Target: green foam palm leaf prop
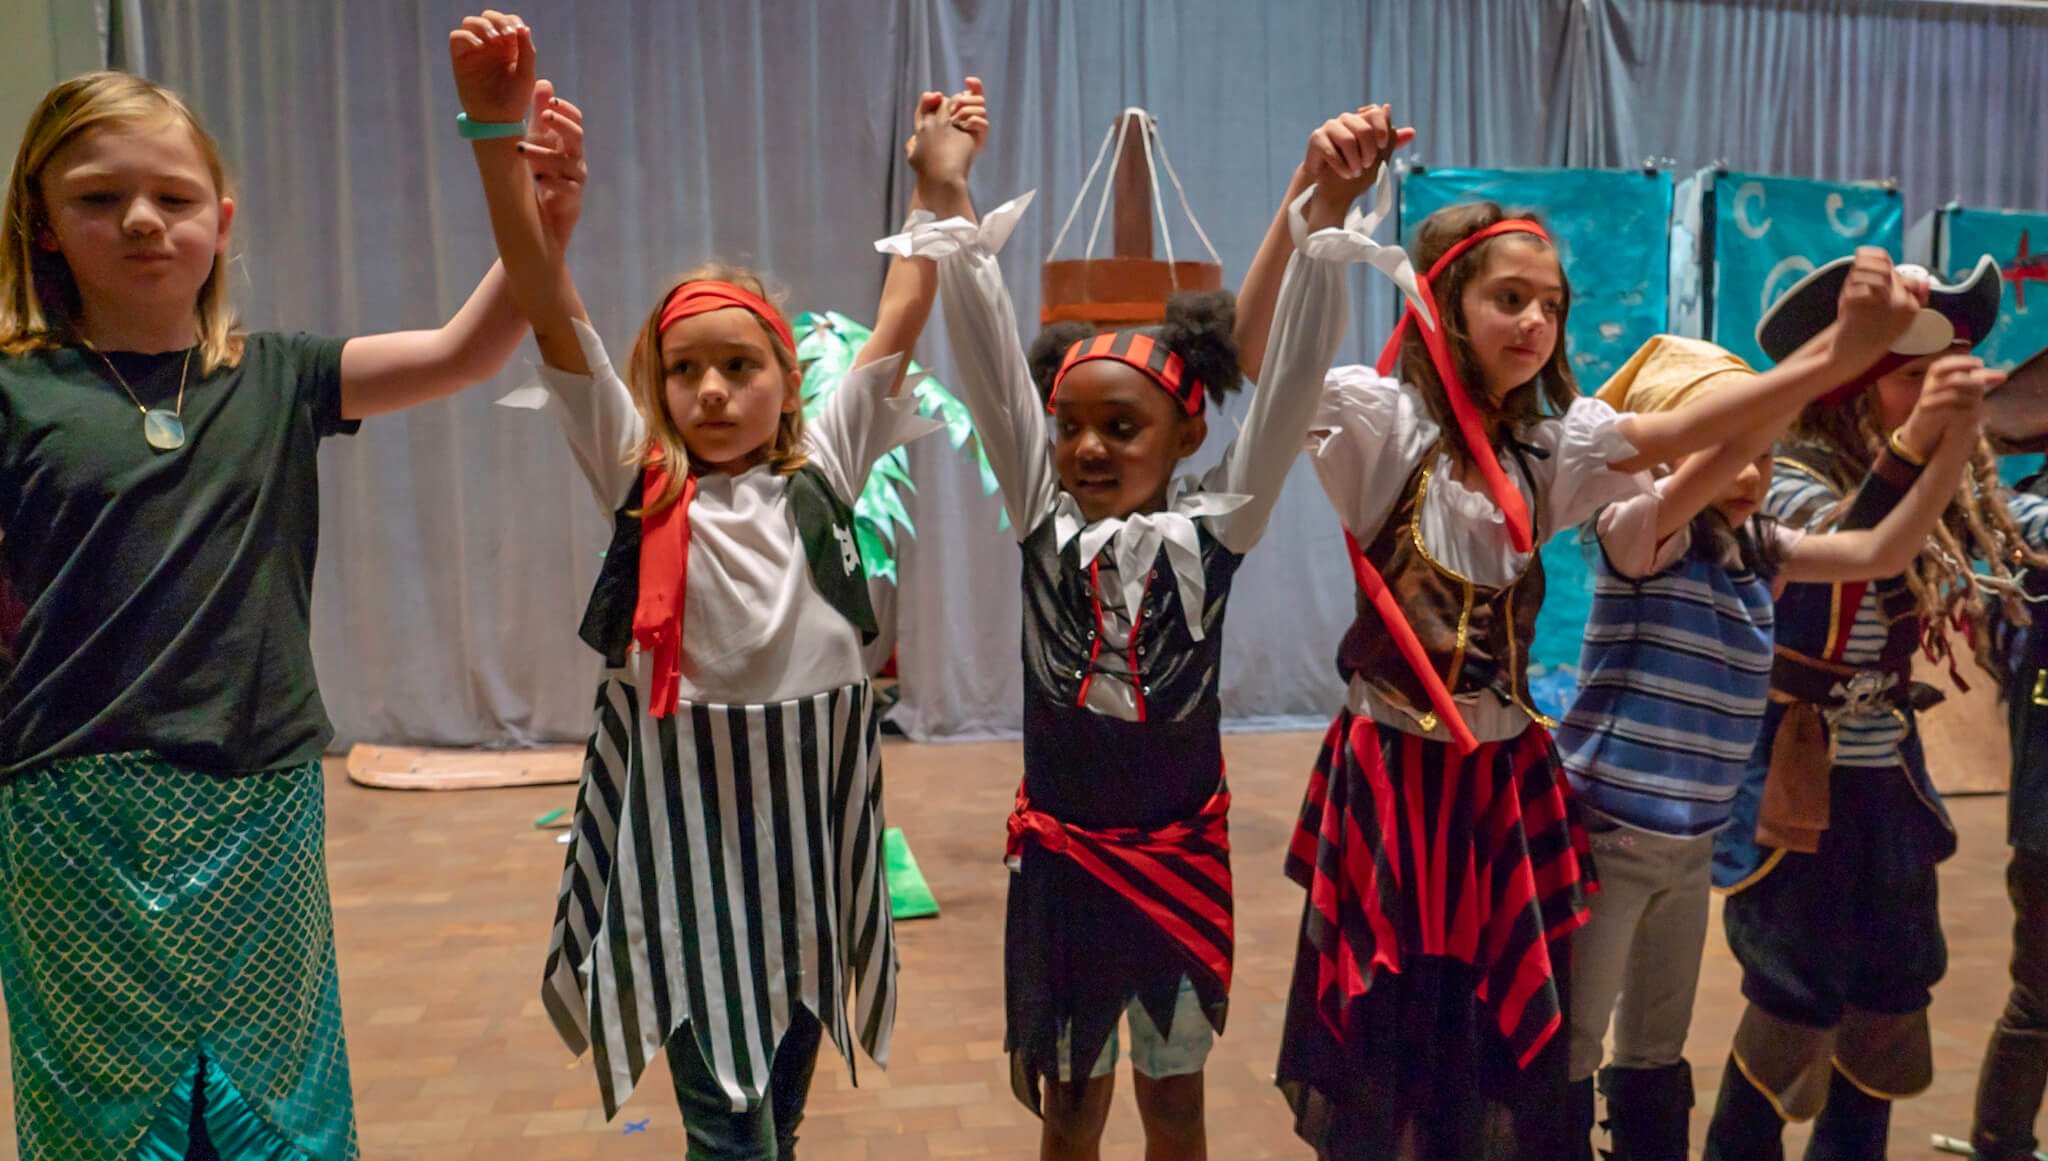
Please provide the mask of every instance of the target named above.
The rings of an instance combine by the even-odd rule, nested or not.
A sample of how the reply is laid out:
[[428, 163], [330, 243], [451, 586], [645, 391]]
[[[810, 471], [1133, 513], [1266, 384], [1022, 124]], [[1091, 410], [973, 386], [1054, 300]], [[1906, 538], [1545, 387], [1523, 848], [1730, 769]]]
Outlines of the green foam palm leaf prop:
[[[893, 551], [898, 529], [911, 536], [916, 535], [904, 499], [905, 490], [914, 490], [905, 449], [898, 447], [885, 455], [871, 468], [862, 492], [853, 505], [856, 540], [870, 575], [894, 583], [898, 577]], [[857, 353], [870, 337], [871, 329], [836, 311], [802, 313], [796, 318], [797, 356], [803, 375], [801, 391], [806, 419], [815, 417], [852, 368]], [[905, 371], [919, 413], [944, 423], [947, 437], [956, 450], [971, 450], [979, 467], [984, 495], [993, 495], [998, 486], [964, 404], [913, 360]]]

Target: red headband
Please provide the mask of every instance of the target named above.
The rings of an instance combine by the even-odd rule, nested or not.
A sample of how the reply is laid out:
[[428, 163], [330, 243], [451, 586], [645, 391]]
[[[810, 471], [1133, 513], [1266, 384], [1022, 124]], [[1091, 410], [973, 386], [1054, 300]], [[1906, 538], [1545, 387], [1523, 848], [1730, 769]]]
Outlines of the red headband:
[[1048, 411], [1052, 410], [1060, 383], [1071, 369], [1082, 362], [1103, 359], [1120, 362], [1143, 373], [1176, 400], [1183, 411], [1190, 416], [1201, 414], [1204, 404], [1204, 389], [1200, 381], [1187, 375], [1183, 360], [1150, 335], [1137, 331], [1124, 330], [1105, 332], [1076, 342], [1069, 347], [1055, 377], [1047, 405]]
[[765, 299], [735, 284], [717, 280], [694, 280], [677, 287], [662, 308], [657, 333], [663, 333], [677, 321], [717, 310], [738, 307], [751, 312], [763, 321], [786, 348], [793, 351], [795, 346], [792, 330], [779, 311]]
[[[669, 717], [676, 711], [680, 687], [683, 627], [691, 535], [689, 511], [697, 490], [696, 473], [678, 464], [686, 473], [681, 494], [671, 506], [642, 516], [642, 537], [633, 628], [635, 642], [650, 655], [649, 713], [657, 719]], [[661, 308], [657, 335], [679, 320], [735, 306], [748, 311], [763, 321], [787, 348], [795, 350], [790, 326], [772, 304], [744, 288], [720, 280], [696, 280], [678, 286]], [[656, 459], [643, 467], [642, 498], [649, 503], [666, 492], [670, 478], [668, 466]]]
[[1416, 273], [1418, 293], [1427, 304], [1434, 321], [1421, 322], [1412, 303], [1405, 310], [1380, 355], [1376, 370], [1383, 375], [1390, 373], [1398, 359], [1402, 341], [1411, 320], [1415, 320], [1443, 387], [1465, 444], [1497, 506], [1501, 509], [1514, 547], [1519, 553], [1532, 551], [1533, 535], [1527, 505], [1519, 490], [1508, 481], [1492, 449], [1491, 440], [1461, 378], [1442, 328], [1442, 312], [1431, 287], [1431, 280], [1441, 274], [1451, 262], [1482, 241], [1507, 233], [1525, 233], [1550, 243], [1551, 237], [1539, 223], [1524, 219], [1509, 219], [1490, 225], [1462, 239], [1439, 257], [1426, 274]]

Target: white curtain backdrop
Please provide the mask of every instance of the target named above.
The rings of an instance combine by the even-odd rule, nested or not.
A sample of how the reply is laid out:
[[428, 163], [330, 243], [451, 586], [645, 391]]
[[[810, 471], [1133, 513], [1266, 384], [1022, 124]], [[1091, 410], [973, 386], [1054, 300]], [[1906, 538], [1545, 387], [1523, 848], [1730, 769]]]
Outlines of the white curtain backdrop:
[[[1311, 128], [1335, 111], [1382, 99], [1421, 134], [1411, 156], [1434, 166], [1637, 165], [1647, 158], [1839, 179], [1897, 177], [1914, 215], [1952, 198], [1987, 206], [2048, 209], [2048, 13], [2028, 6], [1871, 0], [1176, 0], [719, 0], [546, 1], [525, 5], [549, 77], [588, 113], [592, 181], [573, 263], [598, 327], [620, 356], [664, 278], [710, 257], [756, 264], [789, 292], [789, 306], [871, 317], [884, 266], [868, 244], [899, 222], [909, 195], [899, 153], [914, 93], [984, 77], [996, 128], [973, 182], [982, 207], [1035, 188], [1040, 199], [1003, 256], [1020, 317], [1036, 317], [1039, 264], [1109, 121], [1127, 105], [1148, 107], [1232, 284], [1241, 276]], [[315, 655], [341, 740], [512, 746], [583, 736], [596, 662], [573, 634], [607, 532], [548, 419], [491, 405], [527, 373], [521, 367], [444, 404], [373, 421], [323, 452], [324, 537], [315, 605]], [[444, 0], [359, 0], [324, 6], [237, 0], [119, 0], [112, 24], [123, 56], [187, 95], [225, 146], [238, 181], [239, 304], [251, 325], [344, 334], [434, 324], [456, 309], [493, 257], [467, 149], [454, 137], [444, 34], [465, 10]], [[899, 724], [920, 739], [1014, 734], [1019, 718], [1017, 556], [972, 468], [937, 437], [913, 447], [915, 540], [901, 547]], [[1313, 723], [1338, 704], [1333, 649], [1353, 605], [1338, 529], [1307, 468], [1300, 467], [1240, 581], [1226, 632], [1225, 715], [1237, 727]], [[1391, 325], [1393, 296], [1357, 276], [1347, 359], [1370, 358]], [[918, 354], [944, 381], [953, 371], [938, 315]], [[1199, 248], [1169, 197], [1176, 252]], [[1212, 463], [1233, 427], [1226, 418], [1192, 468]]]

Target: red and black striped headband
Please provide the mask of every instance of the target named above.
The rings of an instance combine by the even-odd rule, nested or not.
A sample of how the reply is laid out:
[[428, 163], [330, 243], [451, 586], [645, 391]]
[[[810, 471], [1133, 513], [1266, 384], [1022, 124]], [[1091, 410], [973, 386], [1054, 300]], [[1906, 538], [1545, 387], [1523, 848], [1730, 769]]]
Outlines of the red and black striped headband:
[[1114, 360], [1139, 370], [1174, 398], [1184, 412], [1191, 416], [1201, 414], [1204, 404], [1204, 388], [1199, 380], [1187, 374], [1183, 360], [1151, 335], [1135, 330], [1108, 331], [1076, 342], [1069, 347], [1055, 376], [1047, 407], [1052, 411], [1060, 383], [1072, 368], [1081, 363], [1099, 359]]

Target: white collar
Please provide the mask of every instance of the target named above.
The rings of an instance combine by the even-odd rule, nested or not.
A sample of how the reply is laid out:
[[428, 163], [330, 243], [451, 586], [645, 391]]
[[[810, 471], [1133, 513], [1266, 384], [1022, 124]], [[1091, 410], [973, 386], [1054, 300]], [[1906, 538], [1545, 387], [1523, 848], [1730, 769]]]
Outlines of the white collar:
[[1206, 491], [1192, 486], [1192, 481], [1184, 477], [1174, 484], [1174, 494], [1165, 510], [1086, 522], [1071, 494], [1061, 490], [1055, 501], [1054, 515], [1057, 552], [1078, 538], [1077, 552], [1083, 565], [1094, 560], [1107, 546], [1115, 549], [1114, 560], [1128, 618], [1136, 625], [1153, 562], [1163, 546], [1179, 590], [1183, 611], [1191, 636], [1198, 641], [1204, 639], [1203, 618], [1206, 588], [1199, 541], [1193, 522], [1197, 518], [1225, 515], [1251, 501], [1250, 495]]

